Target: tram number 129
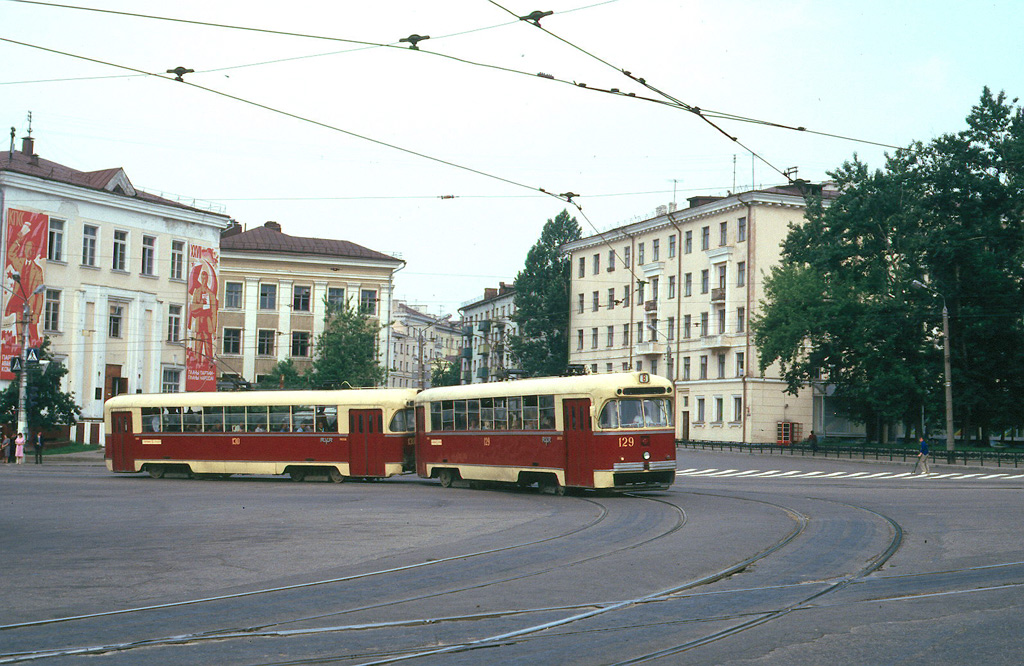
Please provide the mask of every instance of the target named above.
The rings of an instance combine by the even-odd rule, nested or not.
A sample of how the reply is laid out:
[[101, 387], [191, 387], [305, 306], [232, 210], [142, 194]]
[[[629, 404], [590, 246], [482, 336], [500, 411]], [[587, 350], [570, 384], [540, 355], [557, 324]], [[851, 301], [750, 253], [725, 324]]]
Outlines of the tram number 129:
[[635, 444], [634, 437], [630, 436], [623, 436], [618, 438], [618, 447], [623, 448], [633, 447]]

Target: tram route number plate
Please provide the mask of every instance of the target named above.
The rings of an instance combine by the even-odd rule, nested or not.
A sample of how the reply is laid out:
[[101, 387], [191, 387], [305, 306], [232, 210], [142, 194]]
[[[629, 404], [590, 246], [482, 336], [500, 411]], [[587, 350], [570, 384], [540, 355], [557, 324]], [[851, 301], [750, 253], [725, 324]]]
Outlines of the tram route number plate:
[[142, 445], [159, 445], [161, 444], [161, 440], [159, 439], [142, 439], [141, 441]]
[[441, 446], [442, 444], [442, 440], [440, 439], [431, 439], [430, 442], [431, 446]]

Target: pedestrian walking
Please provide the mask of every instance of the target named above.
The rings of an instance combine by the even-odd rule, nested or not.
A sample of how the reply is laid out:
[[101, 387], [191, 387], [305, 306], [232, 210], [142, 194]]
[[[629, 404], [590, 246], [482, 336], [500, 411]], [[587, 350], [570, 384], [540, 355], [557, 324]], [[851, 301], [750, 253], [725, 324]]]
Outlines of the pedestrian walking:
[[921, 473], [926, 475], [930, 473], [929, 466], [929, 449], [927, 441], [923, 436], [920, 440], [920, 449], [918, 459], [914, 469], [914, 473], [917, 473], [919, 468], [921, 469]]
[[812, 453], [816, 453], [818, 449], [818, 439], [816, 435], [812, 429], [807, 439], [807, 442], [810, 446]]
[[8, 434], [5, 437], [7, 444], [6, 460], [9, 464], [13, 464], [15, 461], [15, 447], [14, 438]]
[[9, 461], [9, 451], [11, 447], [11, 439], [5, 432], [2, 436], [2, 444], [0, 444], [0, 459], [2, 459], [3, 464], [7, 464]]
[[37, 432], [35, 438], [35, 464], [42, 464], [42, 457], [44, 445], [44, 440], [43, 436], [41, 432]]
[[24, 451], [25, 439], [22, 433], [19, 432], [15, 439], [15, 452], [16, 464], [24, 464]]

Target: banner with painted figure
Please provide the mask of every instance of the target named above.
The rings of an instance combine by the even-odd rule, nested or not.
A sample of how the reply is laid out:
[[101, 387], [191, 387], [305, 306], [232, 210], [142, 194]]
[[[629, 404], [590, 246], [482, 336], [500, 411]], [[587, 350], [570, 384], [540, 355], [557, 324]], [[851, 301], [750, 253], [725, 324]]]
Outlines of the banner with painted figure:
[[219, 308], [217, 266], [218, 258], [216, 249], [192, 245], [189, 254], [189, 269], [187, 287], [186, 329], [187, 333], [185, 391], [192, 392], [216, 390], [215, 338]]
[[[10, 371], [11, 358], [21, 354], [21, 321], [26, 297], [28, 300], [31, 316], [29, 328], [29, 347], [37, 347], [41, 344], [40, 323], [43, 315], [44, 293], [33, 293], [44, 282], [43, 263], [46, 251], [49, 215], [14, 209], [8, 209], [5, 232], [6, 250], [3, 274], [4, 298], [5, 303], [0, 328], [0, 379], [11, 380], [17, 376]], [[14, 273], [20, 277], [20, 282], [13, 279]]]

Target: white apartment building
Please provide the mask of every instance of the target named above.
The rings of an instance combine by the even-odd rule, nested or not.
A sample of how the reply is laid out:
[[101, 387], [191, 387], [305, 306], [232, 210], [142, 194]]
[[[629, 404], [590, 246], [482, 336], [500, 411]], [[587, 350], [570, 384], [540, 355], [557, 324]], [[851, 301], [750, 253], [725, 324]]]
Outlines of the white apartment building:
[[508, 379], [510, 370], [515, 370], [508, 351], [508, 338], [519, 330], [513, 321], [515, 289], [513, 285], [501, 281], [498, 288], [486, 288], [483, 298], [464, 303], [459, 309], [463, 320], [462, 384], [479, 383]]
[[647, 371], [673, 380], [677, 390], [677, 438], [693, 440], [747, 442], [786, 442], [799, 440], [814, 427], [811, 390], [789, 396], [774, 367], [761, 376], [749, 324], [763, 296], [762, 278], [777, 262], [789, 225], [803, 222], [806, 205], [800, 186], [792, 185], [715, 197], [692, 197], [688, 208], [662, 207], [655, 217], [566, 244], [562, 250], [571, 257], [570, 363], [584, 365], [590, 372]]
[[[33, 138], [24, 138], [22, 149], [0, 152], [0, 218], [3, 222], [4, 289], [3, 294], [4, 368], [0, 375], [2, 384], [14, 379], [6, 359], [20, 347], [20, 289], [30, 298], [31, 322], [30, 345], [49, 337], [52, 356], [68, 369], [60, 389], [73, 393], [81, 411], [81, 422], [69, 436], [82, 442], [102, 443], [103, 400], [123, 392], [154, 392], [183, 389], [186, 362], [183, 330], [188, 300], [187, 279], [193, 249], [216, 252], [221, 232], [231, 221], [225, 213], [185, 205], [135, 189], [122, 168], [83, 172], [38, 157]], [[11, 272], [18, 271], [22, 282], [11, 281]]]
[[431, 388], [431, 377], [436, 363], [457, 363], [461, 357], [461, 327], [450, 320], [450, 315], [443, 317], [434, 317], [401, 301], [396, 301], [393, 310], [391, 329], [391, 362], [387, 385], [393, 387]]

